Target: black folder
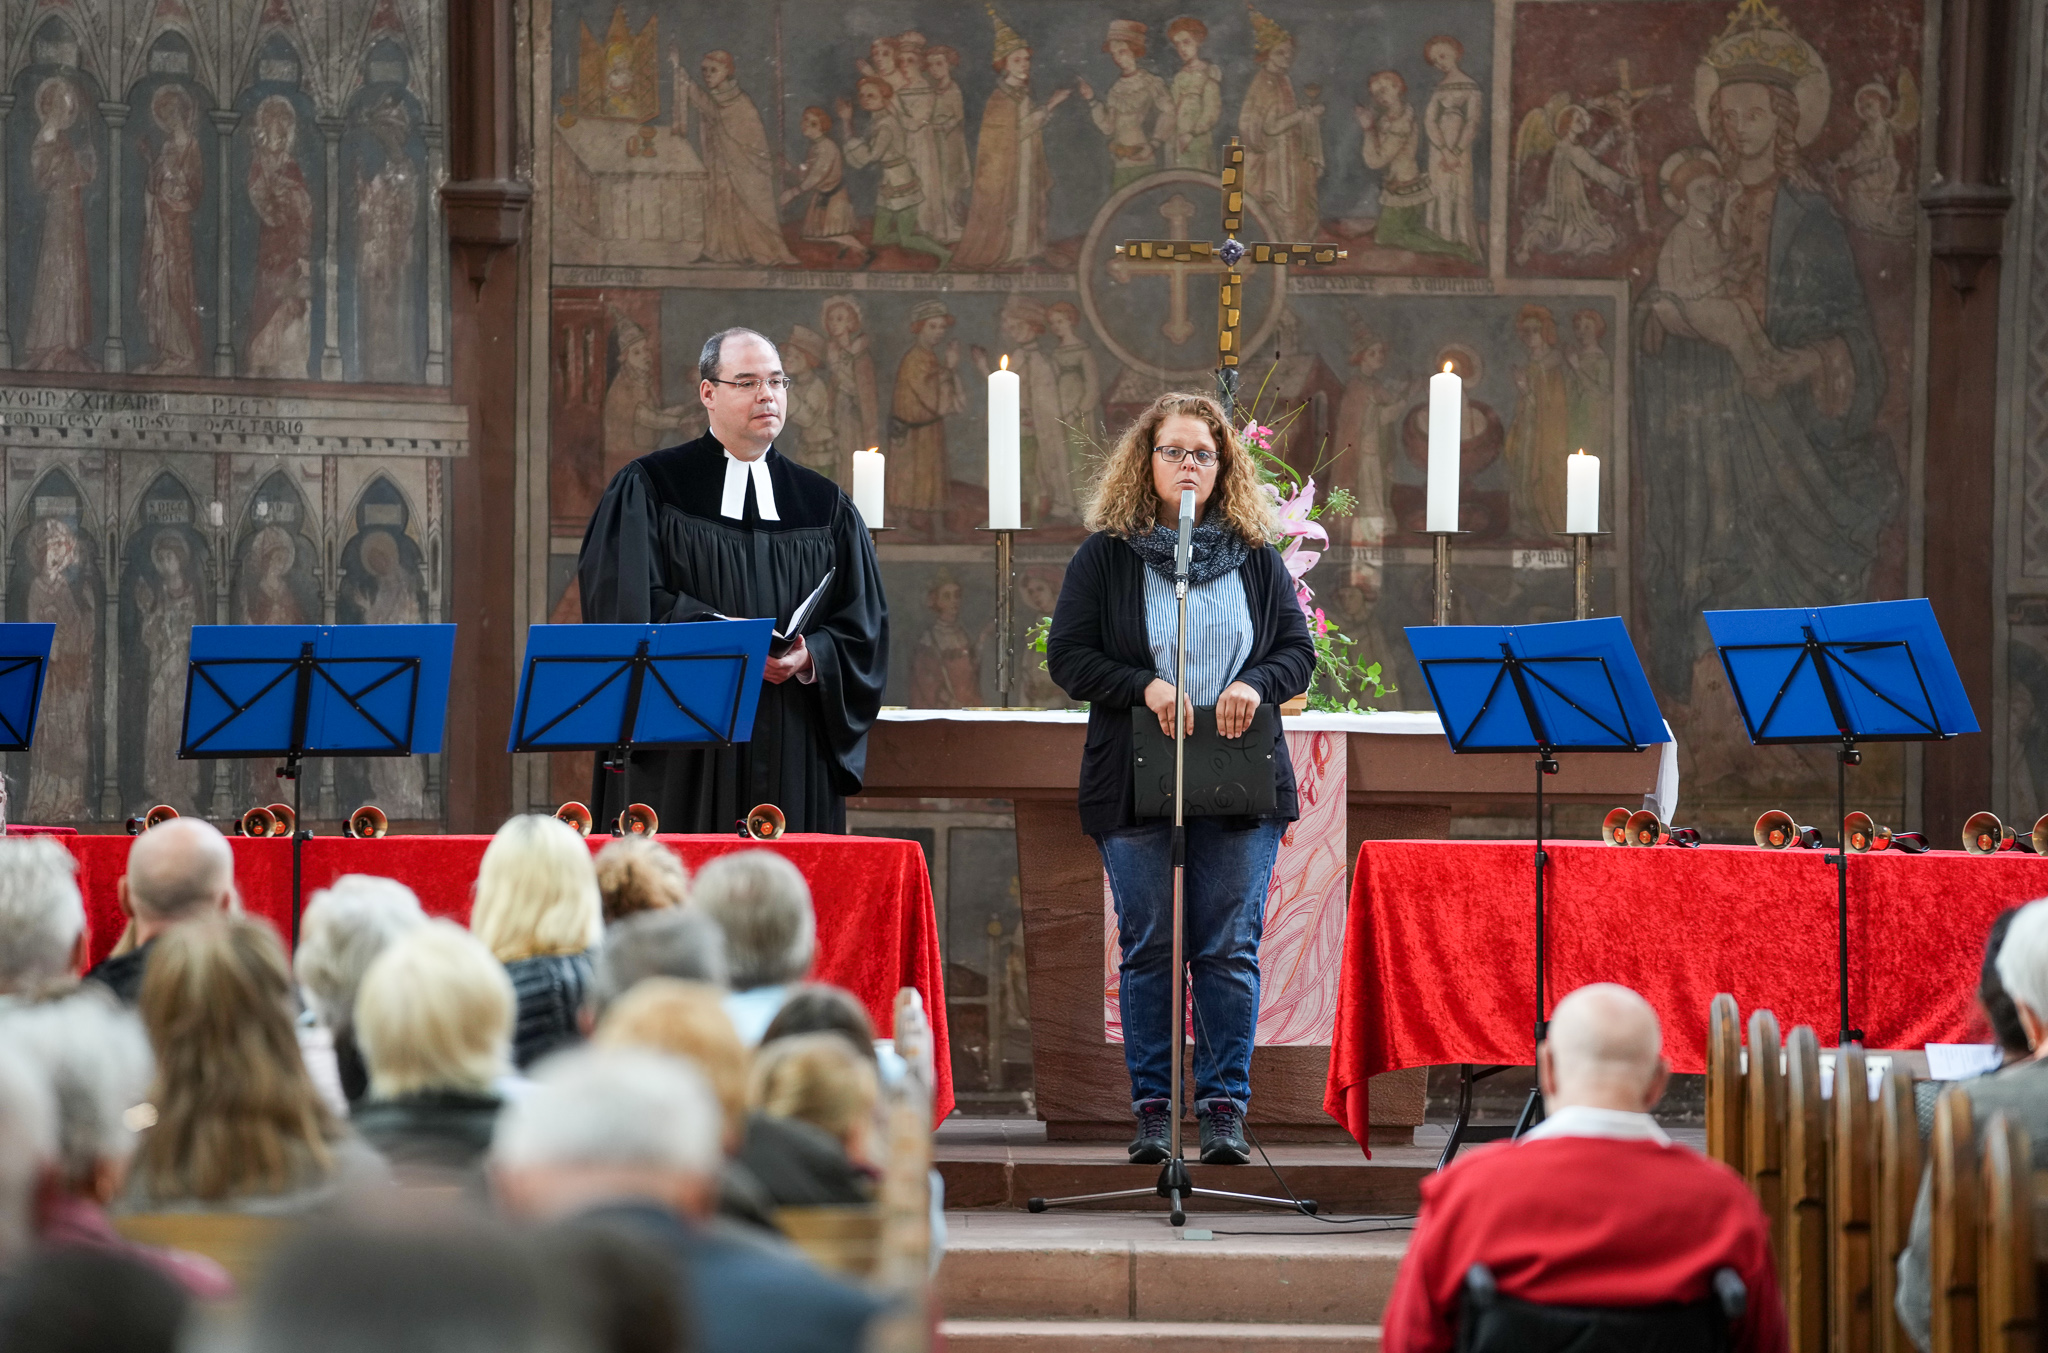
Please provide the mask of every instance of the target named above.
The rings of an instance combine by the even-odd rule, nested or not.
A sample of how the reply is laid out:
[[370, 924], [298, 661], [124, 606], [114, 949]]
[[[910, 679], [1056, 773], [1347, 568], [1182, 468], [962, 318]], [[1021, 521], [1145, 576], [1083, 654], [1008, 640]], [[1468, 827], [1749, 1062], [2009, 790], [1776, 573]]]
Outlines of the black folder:
[[[1279, 728], [1279, 712], [1272, 704], [1260, 704], [1247, 731], [1237, 739], [1224, 739], [1218, 734], [1214, 706], [1195, 706], [1185, 745], [1186, 816], [1270, 816], [1278, 809], [1274, 748]], [[1130, 710], [1134, 737], [1134, 813], [1142, 819], [1173, 816], [1174, 738], [1162, 732], [1156, 713], [1141, 705]]]

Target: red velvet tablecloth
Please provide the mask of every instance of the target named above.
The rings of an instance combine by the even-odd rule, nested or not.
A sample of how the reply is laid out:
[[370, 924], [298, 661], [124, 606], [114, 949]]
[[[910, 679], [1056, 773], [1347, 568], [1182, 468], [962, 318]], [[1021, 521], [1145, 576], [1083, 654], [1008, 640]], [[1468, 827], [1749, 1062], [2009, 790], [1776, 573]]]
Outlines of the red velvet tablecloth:
[[[903, 986], [916, 987], [924, 997], [935, 1040], [936, 1114], [943, 1119], [953, 1104], [942, 965], [929, 878], [921, 850], [913, 840], [794, 833], [766, 845], [725, 836], [663, 835], [693, 871], [721, 853], [762, 847], [783, 854], [804, 873], [812, 892], [818, 931], [814, 979], [845, 987], [860, 997], [879, 1031], [892, 1029], [895, 994]], [[345, 873], [365, 873], [394, 878], [413, 888], [428, 913], [466, 923], [477, 869], [489, 836], [421, 835], [362, 840], [315, 836], [303, 846], [303, 892], [306, 897]], [[96, 962], [112, 948], [125, 924], [114, 893], [132, 838], [81, 834], [63, 840], [77, 858]], [[286, 838], [233, 838], [237, 879], [246, 910], [270, 921], [284, 937], [291, 934], [291, 853]], [[593, 852], [611, 838], [591, 837]]]
[[[1592, 843], [1550, 843], [1546, 882], [1546, 994], [1550, 1004], [1587, 982], [1616, 981], [1644, 994], [1662, 1021], [1665, 1053], [1675, 1072], [1704, 1072], [1707, 1009], [1715, 992], [1733, 992], [1742, 1011], [1771, 1008], [1786, 1031], [1805, 1023], [1830, 1044], [1838, 1032], [1836, 873], [1820, 852], [1729, 847], [1620, 849]], [[1367, 841], [1353, 874], [1325, 1108], [1363, 1144], [1367, 1139], [1367, 1080], [1380, 1072], [1427, 1064], [1531, 1064], [1534, 1014], [1533, 845], [1528, 842]], [[1989, 1041], [1973, 1000], [1985, 934], [2000, 909], [2048, 894], [2048, 858], [2011, 853], [1988, 857], [1938, 851], [1851, 856], [1849, 868], [1850, 1010], [1869, 1047], [1906, 1049], [1932, 1042]]]

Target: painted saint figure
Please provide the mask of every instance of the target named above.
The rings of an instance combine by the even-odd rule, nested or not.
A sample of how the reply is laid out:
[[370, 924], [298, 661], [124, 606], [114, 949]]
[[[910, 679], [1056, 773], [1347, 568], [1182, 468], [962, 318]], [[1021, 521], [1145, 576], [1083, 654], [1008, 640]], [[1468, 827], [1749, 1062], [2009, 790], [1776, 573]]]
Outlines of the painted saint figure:
[[997, 17], [993, 65], [1001, 77], [986, 106], [978, 142], [973, 193], [969, 214], [952, 262], [961, 270], [1023, 265], [1043, 256], [1046, 244], [1047, 202], [1051, 178], [1043, 141], [1043, 130], [1052, 113], [1073, 91], [1063, 87], [1042, 104], [1034, 104], [1029, 83], [1033, 52], [1016, 32]]
[[1072, 302], [1059, 301], [1046, 308], [1046, 323], [1056, 343], [1050, 356], [1055, 370], [1060, 426], [1065, 445], [1068, 470], [1073, 483], [1087, 483], [1091, 477], [1090, 458], [1101, 441], [1100, 408], [1103, 389], [1096, 355], [1079, 331], [1080, 311]]
[[[776, 197], [776, 157], [772, 157], [759, 109], [735, 81], [735, 60], [727, 50], [713, 50], [699, 64], [703, 85], [683, 79], [678, 86], [700, 119], [703, 161], [708, 181], [704, 257], [719, 262], [792, 265], [798, 262], [783, 240]], [[672, 57], [681, 70], [680, 53]]]
[[[407, 567], [399, 539], [390, 529], [378, 528], [363, 534], [359, 550], [360, 575], [343, 582], [355, 610], [364, 624], [405, 625], [422, 623], [418, 569]], [[410, 819], [425, 816], [424, 765], [417, 757], [366, 757], [371, 799], [393, 819]]]
[[[1024, 502], [1033, 520], [1042, 524], [1077, 522], [1080, 516], [1062, 417], [1058, 369], [1040, 341], [1050, 325], [1044, 304], [1030, 297], [1014, 292], [1003, 306], [999, 320], [1011, 370], [1020, 376], [1020, 455]], [[977, 346], [973, 353], [975, 365], [984, 377], [994, 364], [987, 353]]]
[[39, 126], [29, 151], [30, 178], [42, 200], [43, 216], [25, 347], [27, 369], [41, 371], [95, 371], [99, 364], [88, 351], [93, 326], [89, 247], [83, 195], [97, 175], [97, 156], [89, 141], [73, 132], [85, 105], [79, 87], [68, 77], [56, 74], [41, 81], [34, 100]]
[[[283, 526], [272, 524], [260, 527], [242, 548], [241, 571], [235, 598], [236, 622], [246, 624], [305, 624], [313, 620], [294, 587], [293, 571], [298, 559], [298, 549], [292, 533]], [[242, 762], [243, 800], [251, 804], [267, 804], [275, 799], [279, 782], [275, 772], [280, 763], [272, 759]]]
[[90, 784], [93, 731], [99, 721], [94, 701], [99, 629], [99, 596], [78, 530], [68, 519], [48, 516], [31, 528], [26, 560], [34, 572], [27, 582], [23, 620], [54, 625], [55, 630], [44, 681], [24, 821], [56, 825], [72, 825], [87, 818], [93, 797]]
[[940, 569], [927, 593], [927, 604], [934, 621], [919, 638], [912, 654], [909, 702], [912, 708], [964, 708], [982, 704], [979, 642], [960, 623], [962, 589], [947, 570]]
[[952, 252], [923, 234], [919, 227], [919, 208], [924, 199], [922, 184], [910, 159], [904, 122], [894, 104], [896, 95], [886, 80], [873, 76], [861, 78], [858, 89], [861, 108], [870, 115], [865, 134], [855, 137], [851, 102], [840, 98], [837, 111], [847, 130], [846, 163], [853, 168], [879, 167], [881, 174], [875, 193], [875, 211], [870, 239], [877, 246], [891, 244], [935, 257], [943, 268]]
[[1460, 247], [1442, 239], [1429, 228], [1428, 217], [1433, 195], [1432, 185], [1418, 165], [1422, 135], [1419, 121], [1407, 98], [1407, 83], [1397, 71], [1383, 70], [1370, 77], [1367, 88], [1370, 106], [1355, 106], [1354, 115], [1362, 131], [1361, 156], [1366, 167], [1383, 173], [1373, 241], [1383, 247], [1421, 253], [1463, 253]]
[[159, 529], [149, 547], [150, 569], [138, 574], [135, 597], [142, 649], [147, 663], [142, 790], [144, 801], [130, 807], [139, 811], [157, 803], [167, 803], [185, 813], [198, 809], [197, 763], [178, 759], [186, 691], [186, 662], [191, 628], [201, 619], [202, 584], [189, 540], [177, 529]]
[[1296, 54], [1294, 37], [1274, 21], [1253, 8], [1254, 57], [1261, 70], [1252, 79], [1240, 112], [1239, 135], [1245, 149], [1244, 180], [1247, 193], [1262, 205], [1282, 240], [1312, 242], [1320, 225], [1319, 181], [1324, 165], [1319, 124], [1325, 110], [1321, 103], [1298, 104], [1289, 74]]
[[1670, 231], [1658, 254], [1652, 304], [1661, 322], [1670, 331], [1707, 340], [1729, 352], [1748, 387], [1765, 398], [1775, 392], [1785, 360], [1765, 334], [1757, 308], [1744, 293], [1745, 270], [1755, 265], [1727, 249], [1720, 228], [1720, 209], [1727, 197], [1717, 161], [1708, 154], [1684, 160], [1669, 176], [1669, 193], [1685, 205], [1683, 217]]
[[1088, 104], [1094, 125], [1107, 138], [1112, 167], [1112, 192], [1153, 172], [1159, 167], [1159, 148], [1173, 139], [1175, 109], [1167, 85], [1156, 73], [1141, 69], [1137, 62], [1145, 56], [1147, 25], [1135, 20], [1111, 20], [1103, 48], [1119, 69], [1119, 77], [1103, 99], [1098, 99], [1086, 78], [1077, 82], [1077, 90]]
[[1613, 403], [1613, 360], [1601, 344], [1607, 330], [1607, 321], [1600, 311], [1588, 308], [1577, 311], [1570, 321], [1575, 345], [1567, 357], [1570, 406], [1570, 447], [1597, 456], [1606, 456], [1611, 439]]
[[1890, 89], [1882, 82], [1867, 83], [1856, 92], [1853, 105], [1861, 128], [1855, 141], [1830, 166], [1838, 177], [1844, 210], [1851, 224], [1871, 234], [1895, 238], [1912, 238], [1917, 228], [1917, 197], [1910, 179], [1902, 183], [1897, 138], [1917, 131], [1919, 119], [1919, 96], [1911, 72], [1900, 71], [1897, 110]]
[[1480, 240], [1475, 216], [1473, 146], [1485, 120], [1484, 97], [1479, 84], [1462, 70], [1463, 43], [1447, 34], [1431, 38], [1424, 46], [1424, 59], [1442, 75], [1426, 106], [1422, 120], [1431, 151], [1427, 171], [1431, 192], [1427, 222], [1430, 232], [1477, 257]]
[[655, 370], [656, 346], [642, 325], [616, 310], [614, 332], [618, 346], [619, 367], [606, 391], [603, 408], [604, 475], [607, 483], [626, 464], [677, 439], [663, 436], [689, 427], [692, 410], [688, 405], [663, 406], [658, 397], [659, 378]]
[[[958, 122], [948, 123], [941, 111], [942, 97], [928, 61], [928, 46], [923, 34], [911, 30], [896, 36], [897, 68], [903, 82], [895, 88], [894, 109], [903, 126], [905, 151], [923, 194], [916, 211], [916, 231], [944, 246], [958, 241], [965, 213], [956, 192], [951, 198], [944, 192], [948, 127], [958, 128]], [[957, 88], [952, 91], [956, 103], [959, 99]]]
[[823, 374], [827, 359], [825, 338], [806, 325], [796, 324], [782, 347], [785, 374], [791, 382], [788, 394], [788, 427], [794, 431], [795, 460], [841, 484], [850, 484], [851, 463], [842, 466], [837, 434], [832, 422], [832, 396]]
[[1220, 119], [1222, 104], [1220, 67], [1201, 58], [1200, 51], [1209, 34], [1204, 22], [1192, 15], [1174, 19], [1167, 28], [1168, 39], [1182, 63], [1169, 86], [1173, 107], [1172, 167], [1212, 171], [1217, 169], [1214, 130]]
[[967, 144], [964, 94], [952, 77], [960, 62], [960, 53], [950, 46], [938, 45], [929, 48], [924, 56], [934, 102], [929, 125], [939, 149], [937, 175], [926, 183], [927, 203], [934, 206], [933, 222], [938, 228], [927, 228], [925, 233], [947, 246], [957, 243], [964, 229], [974, 179]]
[[150, 100], [151, 117], [165, 138], [154, 152], [146, 139], [140, 143], [146, 170], [141, 271], [138, 280], [138, 304], [146, 337], [156, 355], [136, 370], [153, 374], [196, 374], [200, 369], [200, 310], [196, 292], [192, 216], [204, 200], [205, 182], [200, 144], [196, 134], [197, 111], [190, 93], [180, 85], [161, 85]]
[[1358, 374], [1347, 383], [1339, 411], [1337, 440], [1340, 453], [1347, 444], [1354, 454], [1353, 492], [1357, 500], [1350, 528], [1354, 546], [1378, 546], [1391, 527], [1387, 481], [1392, 462], [1394, 433], [1415, 390], [1412, 386], [1389, 381], [1382, 376], [1391, 354], [1387, 341], [1361, 328], [1353, 337], [1351, 364]]
[[1529, 360], [1511, 369], [1518, 398], [1508, 431], [1506, 449], [1511, 485], [1510, 497], [1514, 523], [1522, 534], [1541, 537], [1562, 533], [1565, 523], [1566, 457], [1574, 448], [1569, 445], [1570, 414], [1568, 372], [1558, 338], [1555, 318], [1547, 306], [1523, 305], [1515, 329]]
[[946, 445], [945, 417], [965, 411], [966, 402], [957, 371], [961, 353], [957, 341], [940, 348], [955, 320], [941, 300], [925, 300], [913, 308], [909, 319], [914, 342], [898, 367], [891, 408], [891, 471], [887, 478], [887, 498], [891, 507], [917, 512], [942, 512], [947, 505], [951, 477]]
[[1615, 137], [1613, 128], [1588, 148], [1581, 140], [1592, 124], [1589, 112], [1561, 95], [1525, 117], [1517, 138], [1516, 161], [1520, 164], [1547, 150], [1550, 156], [1543, 202], [1526, 218], [1516, 260], [1523, 263], [1533, 250], [1572, 256], [1586, 256], [1610, 252], [1619, 240], [1617, 229], [1594, 207], [1586, 189], [1589, 181], [1620, 197], [1632, 192], [1632, 181], [1599, 159]]
[[363, 380], [373, 382], [405, 382], [419, 379], [413, 334], [415, 288], [412, 283], [421, 176], [406, 146], [412, 124], [403, 100], [394, 94], [381, 99], [364, 114], [364, 123], [378, 143], [384, 161], [375, 174], [367, 177], [357, 168], [355, 215], [357, 338]]
[[255, 266], [255, 288], [247, 319], [244, 369], [252, 377], [307, 379], [311, 357], [311, 330], [313, 201], [296, 155], [297, 110], [287, 98], [272, 94], [257, 106], [246, 192], [259, 224]]
[[857, 236], [858, 223], [849, 193], [844, 184], [844, 157], [839, 143], [831, 137], [832, 117], [825, 109], [814, 106], [805, 108], [800, 126], [809, 148], [796, 185], [782, 193], [779, 204], [785, 206], [805, 192], [811, 195], [800, 226], [801, 238], [838, 246], [832, 263], [837, 266], [849, 251], [853, 254], [852, 265], [858, 267], [866, 262], [870, 252]]
[[881, 444], [879, 396], [871, 336], [865, 332], [862, 310], [854, 296], [842, 294], [827, 299], [820, 315], [827, 339], [826, 372], [832, 405], [831, 425], [838, 440], [839, 462], [850, 472], [852, 452]]

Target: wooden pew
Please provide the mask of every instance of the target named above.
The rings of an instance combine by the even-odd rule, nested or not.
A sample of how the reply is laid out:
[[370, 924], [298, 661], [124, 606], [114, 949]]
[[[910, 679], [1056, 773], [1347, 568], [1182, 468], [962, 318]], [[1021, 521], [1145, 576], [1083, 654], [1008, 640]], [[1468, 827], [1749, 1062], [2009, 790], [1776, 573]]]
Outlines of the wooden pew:
[[1876, 1190], [1873, 1204], [1876, 1348], [1881, 1353], [1917, 1353], [1896, 1316], [1896, 1267], [1899, 1255], [1906, 1250], [1922, 1172], [1923, 1152], [1918, 1130], [1912, 1080], [1895, 1060], [1885, 1073], [1875, 1111], [1877, 1122]]
[[1784, 1295], [1791, 1353], [1826, 1353], [1828, 1346], [1830, 1228], [1828, 1224], [1827, 1114], [1820, 1079], [1819, 1045], [1812, 1028], [1799, 1025], [1786, 1040], [1786, 1129], [1784, 1139], [1784, 1176], [1786, 1231]]
[[2034, 1245], [2034, 1183], [2032, 1153], [2027, 1133], [2002, 1111], [1992, 1115], [1980, 1143], [1981, 1179], [1978, 1266], [1979, 1353], [2030, 1353], [2037, 1348], [2037, 1269]]
[[1769, 1222], [1771, 1242], [1781, 1293], [1789, 1287], [1784, 1168], [1786, 1101], [1779, 1026], [1772, 1011], [1758, 1010], [1750, 1015], [1745, 1098], [1745, 1177]]
[[239, 1292], [246, 1295], [260, 1275], [271, 1252], [297, 1224], [295, 1220], [233, 1213], [196, 1211], [135, 1214], [115, 1218], [115, 1229], [126, 1239], [141, 1244], [198, 1253], [219, 1263], [233, 1279]]
[[1832, 1126], [1827, 1213], [1830, 1237], [1830, 1321], [1832, 1344], [1837, 1353], [1871, 1353], [1876, 1325], [1873, 1223], [1876, 1164], [1876, 1118], [1869, 1096], [1864, 1049], [1854, 1044], [1837, 1049], [1833, 1082]]
[[1937, 1102], [1934, 1130], [1930, 1144], [1932, 1221], [1930, 1242], [1931, 1340], [1934, 1353], [1979, 1353], [1978, 1244], [1981, 1184], [1972, 1109], [1968, 1096], [1952, 1087]]
[[1716, 994], [1710, 1006], [1707, 1052], [1706, 1111], [1706, 1154], [1742, 1174], [1745, 1166], [1745, 1122], [1742, 1036], [1736, 1002], [1732, 994]]

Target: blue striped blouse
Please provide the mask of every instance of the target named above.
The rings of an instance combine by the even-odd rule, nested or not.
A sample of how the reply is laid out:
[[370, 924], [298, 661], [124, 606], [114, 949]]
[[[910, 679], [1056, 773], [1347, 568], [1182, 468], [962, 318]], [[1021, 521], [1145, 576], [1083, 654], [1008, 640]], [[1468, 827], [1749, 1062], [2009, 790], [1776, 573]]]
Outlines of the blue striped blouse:
[[[1214, 706], [1222, 690], [1236, 677], [1249, 655], [1253, 640], [1253, 629], [1241, 571], [1233, 571], [1188, 589], [1188, 647], [1186, 692], [1193, 705]], [[1178, 609], [1174, 583], [1147, 566], [1143, 571], [1147, 634], [1157, 676], [1171, 683], [1175, 672]]]

